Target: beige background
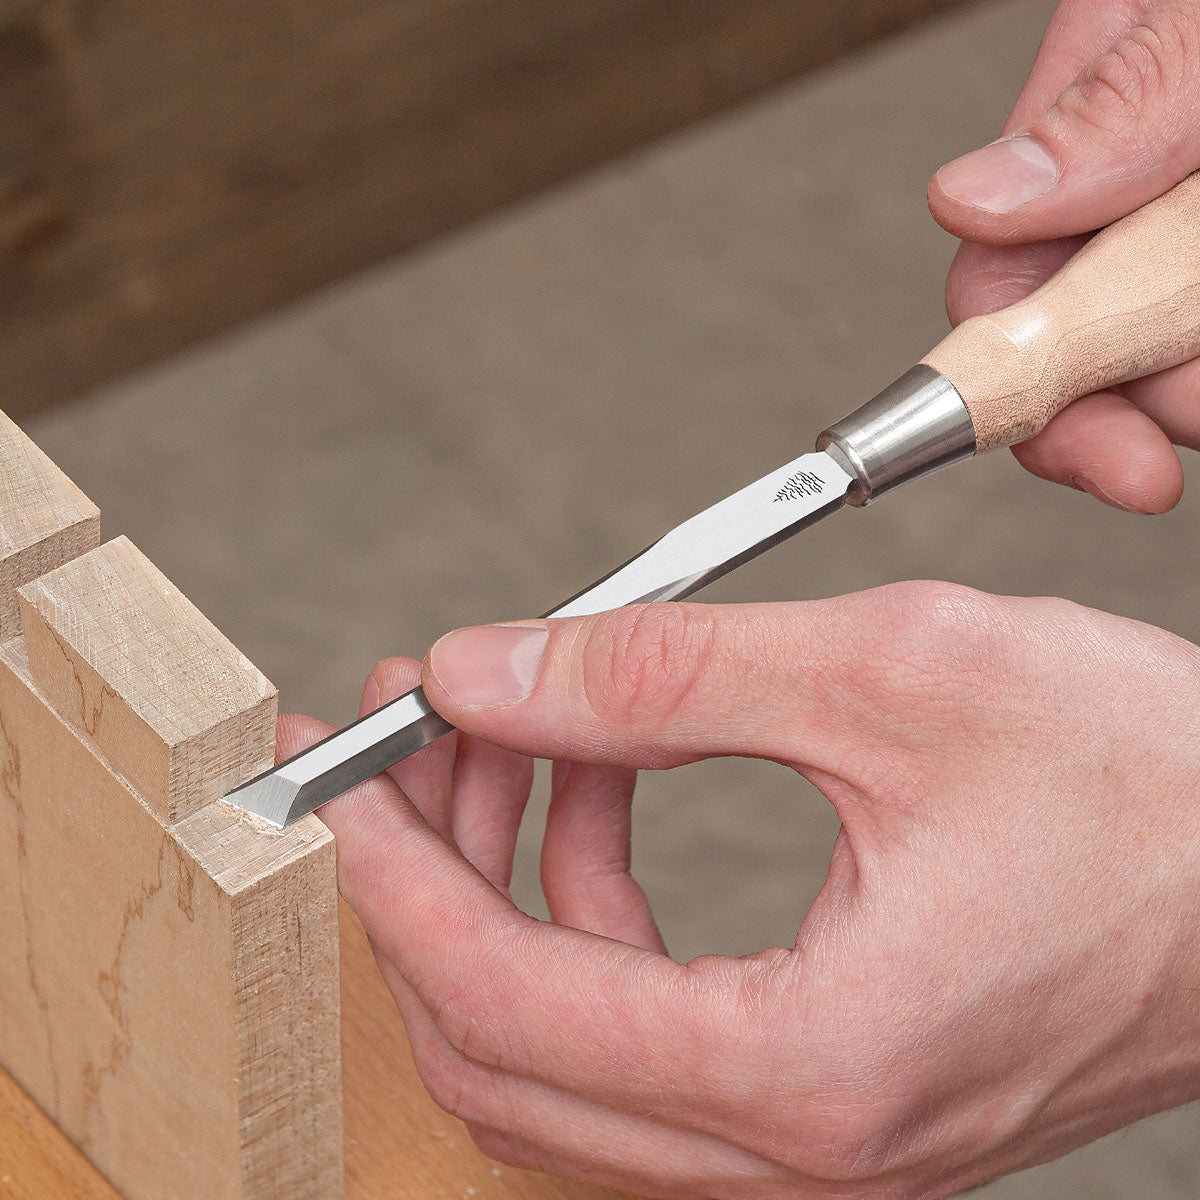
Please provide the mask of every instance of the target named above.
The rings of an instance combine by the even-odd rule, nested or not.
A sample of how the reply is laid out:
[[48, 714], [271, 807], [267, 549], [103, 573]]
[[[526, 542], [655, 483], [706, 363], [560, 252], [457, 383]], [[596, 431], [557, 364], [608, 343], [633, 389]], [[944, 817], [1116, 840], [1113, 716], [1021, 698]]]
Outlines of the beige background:
[[[354, 714], [361, 678], [379, 655], [421, 651], [445, 628], [478, 620], [535, 615], [652, 540], [666, 527], [810, 445], [815, 433], [915, 362], [945, 330], [940, 287], [954, 246], [926, 215], [925, 179], [944, 159], [994, 136], [1027, 70], [1052, 3], [1006, 0], [977, 7], [870, 51], [784, 91], [90, 397], [89, 402], [27, 423], [34, 436], [104, 509], [107, 535], [125, 531], [280, 687], [282, 704], [341, 722]], [[1003, 593], [1053, 593], [1157, 623], [1200, 641], [1197, 495], [1166, 518], [1137, 519], [1025, 476], [1004, 453], [917, 485], [866, 512], [845, 512], [711, 589], [709, 599], [783, 599], [829, 595], [908, 577], [942, 577]], [[646, 779], [637, 813], [637, 865], [677, 956], [788, 943], [821, 879], [836, 825], [820, 796], [777, 767], [724, 761]], [[1155, 1120], [1052, 1166], [991, 1186], [991, 1198], [1181, 1198], [1200, 1195], [1200, 1117], [1194, 1109]], [[522, 847], [520, 893], [536, 909], [534, 838]]]

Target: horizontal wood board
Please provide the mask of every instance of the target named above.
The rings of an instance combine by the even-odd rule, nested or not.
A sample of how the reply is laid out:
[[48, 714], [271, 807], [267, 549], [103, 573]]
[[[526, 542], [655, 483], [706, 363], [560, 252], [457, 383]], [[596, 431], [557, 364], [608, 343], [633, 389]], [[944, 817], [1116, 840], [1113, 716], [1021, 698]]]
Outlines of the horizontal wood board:
[[78, 0], [32, 0], [0, 6], [0, 319], [0, 403], [14, 415], [36, 409], [346, 275], [759, 92], [863, 43], [951, 5], [955, 0], [470, 0], [294, 0], [97, 3]]

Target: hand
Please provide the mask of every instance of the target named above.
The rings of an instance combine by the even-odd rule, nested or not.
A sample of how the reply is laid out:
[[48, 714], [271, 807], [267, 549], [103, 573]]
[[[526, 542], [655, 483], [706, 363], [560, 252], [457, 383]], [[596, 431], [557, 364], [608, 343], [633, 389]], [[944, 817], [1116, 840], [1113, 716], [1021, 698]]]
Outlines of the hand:
[[[929, 188], [932, 214], [947, 230], [965, 239], [948, 278], [947, 307], [954, 324], [1023, 299], [1052, 274], [1086, 241], [1086, 235], [1143, 206], [1200, 167], [1200, 0], [1061, 0], [1031, 74], [999, 141], [941, 168]], [[1181, 465], [1172, 445], [1200, 449], [1200, 362], [1194, 362], [1077, 402], [1054, 419], [1042, 433], [1013, 450], [1020, 462], [1038, 476], [1086, 490], [1112, 506], [1148, 513], [1163, 512], [1177, 504], [1184, 486]]]
[[[763, 606], [652, 605], [581, 619], [460, 631], [436, 644], [424, 667], [430, 701], [466, 733], [442, 741], [320, 811], [338, 840], [340, 887], [361, 918], [408, 1027], [417, 1065], [436, 1101], [465, 1120], [482, 1149], [501, 1160], [665, 1198], [934, 1198], [1062, 1153], [1146, 1114], [1200, 1097], [1200, 649], [1162, 631], [1056, 600], [996, 598], [943, 584], [904, 584], [831, 601]], [[791, 947], [677, 964], [667, 957], [644, 896], [628, 874], [632, 767], [662, 768], [724, 754], [788, 763], [824, 791], [843, 821], [826, 882]], [[523, 916], [505, 892], [530, 774], [529, 754], [558, 759], [543, 852], [543, 882], [554, 925]], [[416, 664], [391, 659], [368, 680], [364, 710], [416, 682]], [[328, 731], [310, 718], [283, 718], [279, 752], [288, 755]]]

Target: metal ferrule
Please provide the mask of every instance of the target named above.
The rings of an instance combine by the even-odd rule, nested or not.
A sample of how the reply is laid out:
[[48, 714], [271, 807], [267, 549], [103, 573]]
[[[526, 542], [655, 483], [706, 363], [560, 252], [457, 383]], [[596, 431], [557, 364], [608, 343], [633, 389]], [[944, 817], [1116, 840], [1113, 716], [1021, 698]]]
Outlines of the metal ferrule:
[[972, 456], [976, 448], [975, 429], [968, 410], [952, 384], [936, 370], [920, 364], [853, 413], [825, 430], [816, 445], [842, 462], [854, 479], [846, 498], [849, 503], [861, 507], [895, 487]]

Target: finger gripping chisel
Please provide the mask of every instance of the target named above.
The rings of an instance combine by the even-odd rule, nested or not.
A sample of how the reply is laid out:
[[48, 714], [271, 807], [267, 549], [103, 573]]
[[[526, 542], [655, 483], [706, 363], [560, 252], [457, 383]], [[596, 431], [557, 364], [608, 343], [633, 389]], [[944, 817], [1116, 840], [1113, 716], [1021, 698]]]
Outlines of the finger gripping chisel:
[[[963, 322], [918, 365], [872, 400], [819, 435], [816, 452], [798, 458], [680, 525], [624, 565], [544, 616], [553, 618], [586, 615], [634, 603], [682, 599], [839, 508], [866, 504], [900, 485], [981, 452], [1023, 441], [1038, 432], [1064, 407], [1090, 393], [1185, 362], [1200, 355], [1200, 174], [1192, 176], [1162, 197], [1101, 232], [1033, 295], [1007, 309]], [[226, 798], [280, 828], [449, 732], [453, 727], [434, 711], [418, 687], [231, 792]]]

